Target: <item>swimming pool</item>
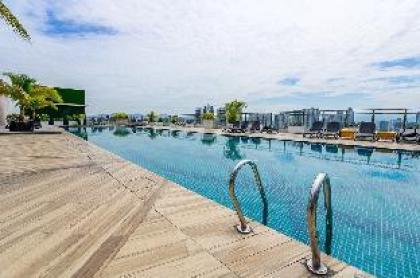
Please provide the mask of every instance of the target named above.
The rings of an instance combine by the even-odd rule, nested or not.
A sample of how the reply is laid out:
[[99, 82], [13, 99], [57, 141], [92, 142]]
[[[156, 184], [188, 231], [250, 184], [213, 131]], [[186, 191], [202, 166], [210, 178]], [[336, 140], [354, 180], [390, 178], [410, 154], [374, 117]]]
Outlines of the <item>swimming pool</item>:
[[[143, 129], [132, 130], [125, 128], [101, 128], [103, 129], [71, 130], [97, 145], [221, 204], [233, 208], [228, 193], [228, 183], [231, 169], [242, 159], [256, 160], [264, 185], [268, 203], [268, 214], [267, 225], [304, 243], [309, 243], [306, 222], [306, 208], [309, 195], [309, 189], [316, 174], [326, 172], [331, 177], [333, 217], [333, 235], [331, 255], [363, 270], [381, 277], [420, 277], [420, 153], [306, 143], [243, 137], [227, 137], [219, 135]], [[248, 169], [240, 172], [237, 181], [237, 194], [246, 215], [261, 222], [262, 217], [262, 206], [258, 191], [254, 186], [252, 172]], [[326, 214], [322, 211], [318, 212], [318, 228], [320, 235], [320, 247], [324, 246], [325, 240], [324, 223]], [[324, 207], [319, 205], [320, 211]]]

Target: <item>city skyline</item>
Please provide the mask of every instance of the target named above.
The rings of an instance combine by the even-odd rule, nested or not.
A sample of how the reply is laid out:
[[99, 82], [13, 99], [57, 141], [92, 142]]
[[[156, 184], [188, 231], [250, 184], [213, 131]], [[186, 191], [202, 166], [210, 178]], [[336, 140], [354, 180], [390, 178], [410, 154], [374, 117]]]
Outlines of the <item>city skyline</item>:
[[1, 70], [26, 73], [46, 85], [85, 89], [87, 93], [87, 110], [89, 114], [123, 111], [130, 113], [153, 110], [171, 113], [184, 113], [203, 103], [219, 105], [236, 98], [247, 102], [249, 111], [267, 112], [314, 107], [326, 109], [345, 109], [350, 106], [357, 110], [369, 107], [407, 107], [418, 111], [420, 100], [420, 29], [420, 1], [326, 1], [320, 2], [296, 1], [292, 3], [274, 1], [245, 1], [241, 4], [222, 1], [202, 1], [198, 4], [173, 1], [142, 1], [126, 0], [117, 3], [109, 0], [80, 1], [4, 1], [20, 19], [31, 34], [32, 42], [28, 43], [17, 38], [4, 24], [0, 24], [0, 36], [2, 57]]

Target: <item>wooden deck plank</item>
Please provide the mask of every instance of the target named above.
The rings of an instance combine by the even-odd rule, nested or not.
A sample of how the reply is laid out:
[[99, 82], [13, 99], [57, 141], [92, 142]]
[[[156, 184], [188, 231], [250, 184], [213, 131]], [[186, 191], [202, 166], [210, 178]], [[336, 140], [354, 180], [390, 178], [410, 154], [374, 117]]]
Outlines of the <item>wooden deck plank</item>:
[[[309, 254], [309, 247], [257, 223], [251, 222], [254, 232], [248, 235], [239, 235], [233, 226], [238, 222], [236, 214], [231, 210], [137, 166], [99, 148], [67, 134], [35, 135], [16, 135], [10, 141], [8, 136], [0, 136], [0, 146], [6, 150], [0, 158], [0, 277], [205, 277], [311, 277], [302, 262]], [[355, 274], [368, 276], [362, 272], [332, 258], [323, 256], [331, 269], [331, 274], [340, 277], [351, 277]]]

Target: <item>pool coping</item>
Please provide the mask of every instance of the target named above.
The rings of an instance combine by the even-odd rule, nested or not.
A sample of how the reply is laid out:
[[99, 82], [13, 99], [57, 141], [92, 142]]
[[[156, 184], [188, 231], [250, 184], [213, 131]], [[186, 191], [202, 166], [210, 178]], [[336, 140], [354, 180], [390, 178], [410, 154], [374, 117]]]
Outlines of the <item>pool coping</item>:
[[176, 130], [188, 132], [195, 132], [203, 134], [215, 134], [224, 136], [239, 137], [245, 136], [251, 138], [274, 139], [272, 140], [301, 142], [325, 144], [359, 147], [363, 147], [379, 149], [386, 149], [400, 151], [420, 152], [420, 145], [401, 142], [400, 143], [385, 141], [377, 141], [373, 142], [369, 141], [357, 141], [345, 139], [332, 139], [313, 138], [303, 137], [302, 134], [282, 133], [269, 134], [260, 132], [252, 133], [248, 132], [244, 133], [231, 133], [225, 132], [220, 129], [209, 129], [193, 127], [185, 127], [145, 126], [137, 128], [151, 128], [163, 130]]

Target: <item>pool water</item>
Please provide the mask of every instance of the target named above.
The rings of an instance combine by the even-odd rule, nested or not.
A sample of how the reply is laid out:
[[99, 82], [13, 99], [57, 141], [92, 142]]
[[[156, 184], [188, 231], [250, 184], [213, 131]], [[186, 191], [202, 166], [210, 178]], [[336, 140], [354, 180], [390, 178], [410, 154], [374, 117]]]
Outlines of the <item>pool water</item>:
[[[309, 190], [315, 176], [321, 172], [325, 172], [330, 176], [332, 189], [333, 233], [331, 255], [347, 263], [380, 277], [420, 277], [420, 153], [296, 142], [244, 137], [231, 137], [209, 134], [178, 132], [166, 130], [162, 131], [148, 129], [102, 128], [70, 131], [82, 136], [97, 145], [223, 205], [232, 208], [232, 204], [228, 193], [228, 183], [232, 168], [242, 159], [255, 160], [262, 177], [268, 204], [267, 226], [309, 245], [306, 221], [306, 209], [309, 196]], [[245, 214], [249, 217], [261, 222], [263, 218], [261, 197], [254, 184], [251, 170], [246, 168], [238, 174], [236, 190]], [[323, 196], [321, 195], [318, 208], [318, 229], [320, 236], [320, 246], [325, 252], [325, 213], [323, 209]]]

